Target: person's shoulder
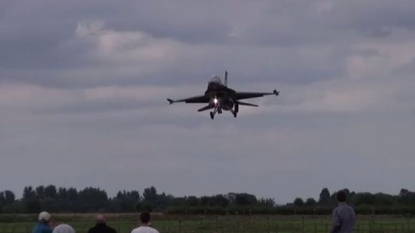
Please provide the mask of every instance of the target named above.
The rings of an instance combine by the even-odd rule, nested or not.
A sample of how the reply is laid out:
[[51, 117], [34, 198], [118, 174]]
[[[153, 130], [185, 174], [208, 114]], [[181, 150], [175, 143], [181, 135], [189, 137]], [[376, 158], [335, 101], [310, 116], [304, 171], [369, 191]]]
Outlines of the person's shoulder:
[[153, 233], [159, 233], [159, 231], [158, 230], [154, 228], [150, 228]]
[[44, 226], [42, 230], [44, 231], [42, 232], [48, 232], [52, 233], [53, 232], [53, 228], [48, 226]]
[[152, 233], [158, 233], [160, 232], [156, 229], [151, 227], [149, 227], [148, 231]]
[[140, 233], [141, 231], [141, 227], [138, 227], [134, 229], [130, 232], [133, 233]]
[[343, 208], [348, 209], [354, 209], [354, 207], [353, 206], [349, 204], [345, 204], [343, 207]]
[[108, 226], [106, 227], [108, 228], [110, 232], [117, 233], [117, 230], [116, 232], [115, 228]]
[[141, 227], [138, 227], [132, 230], [131, 233], [159, 233], [159, 231], [154, 228], [149, 227], [145, 227], [139, 226]]
[[52, 233], [53, 231], [54, 230], [50, 227], [45, 227], [40, 231], [43, 233]]
[[335, 206], [332, 211], [335, 212], [336, 212], [343, 207], [341, 206]]

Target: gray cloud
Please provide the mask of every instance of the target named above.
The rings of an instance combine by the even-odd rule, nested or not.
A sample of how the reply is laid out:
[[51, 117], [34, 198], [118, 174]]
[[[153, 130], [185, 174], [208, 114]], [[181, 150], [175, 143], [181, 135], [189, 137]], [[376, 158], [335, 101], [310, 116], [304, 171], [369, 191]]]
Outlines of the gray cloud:
[[361, 32], [378, 33], [380, 32], [382, 38], [386, 34], [391, 34], [390, 29], [406, 29], [413, 30], [414, 28], [415, 17], [412, 13], [412, 10], [415, 6], [415, 2], [408, 0], [400, 0], [392, 2], [385, 0], [376, 1], [378, 0], [361, 1], [354, 0], [346, 2], [340, 1], [334, 1], [329, 3], [329, 8], [326, 12], [326, 16], [331, 19], [330, 23], [335, 27], [342, 28], [354, 29]]
[[[233, 191], [251, 192], [259, 196], [275, 197], [278, 202], [292, 201], [296, 196], [317, 198], [322, 187], [332, 190], [347, 187], [354, 190], [396, 192], [403, 187], [410, 188], [408, 177], [413, 177], [413, 133], [410, 126], [414, 124], [413, 61], [415, 52], [414, 35], [410, 25], [412, 18], [406, 12], [413, 4], [408, 1], [401, 4], [383, 1], [370, 4], [354, 1], [208, 1], [181, 1], [157, 3], [152, 2], [94, 0], [90, 1], [49, 1], [32, 1], [0, 2], [0, 123], [2, 127], [0, 134], [0, 181], [19, 194], [25, 185], [53, 184], [74, 187], [99, 186], [113, 194], [119, 189], [142, 189], [149, 184], [175, 195], [196, 195], [222, 193]], [[257, 108], [243, 107], [237, 119], [226, 112], [212, 121], [207, 114], [195, 111], [202, 105], [168, 104], [165, 98], [180, 98], [202, 94], [211, 75], [218, 73], [222, 75], [225, 70], [229, 71], [229, 86], [242, 91], [270, 91], [277, 88], [282, 96], [248, 100], [261, 106]], [[6, 182], [9, 176], [14, 176], [14, 183]]]
[[[212, 73], [226, 69], [234, 70], [241, 81], [255, 78], [264, 81], [271, 81], [277, 78], [281, 81], [298, 84], [331, 78], [342, 71], [341, 60], [344, 57], [336, 55], [338, 49], [332, 50], [324, 46], [315, 48], [325, 54], [333, 52], [333, 57], [327, 60], [299, 53], [295, 45], [307, 45], [309, 41], [321, 42], [327, 36], [320, 33], [323, 29], [320, 21], [310, 21], [284, 12], [297, 10], [306, 17], [319, 17], [312, 4], [298, 5], [289, 2], [277, 3], [270, 1], [263, 1], [257, 4], [246, 1], [239, 3], [236, 9], [233, 1], [227, 2], [206, 3], [183, 1], [194, 6], [191, 11], [183, 8], [178, 4], [164, 3], [162, 9], [150, 2], [138, 3], [125, 1], [116, 5], [107, 1], [100, 2], [90, 1], [85, 4], [78, 4], [74, 1], [66, 1], [59, 3], [52, 3], [44, 8], [39, 8], [35, 1], [30, 3], [14, 2], [4, 26], [1, 41], [3, 53], [0, 58], [6, 77], [1, 77], [9, 82], [21, 81], [56, 87], [78, 87], [122, 84], [127, 85], [143, 83], [143, 77], [160, 83], [170, 79], [172, 84], [180, 80], [191, 82], [197, 77], [207, 79]], [[113, 50], [114, 57], [125, 57], [122, 65], [118, 62], [105, 60], [101, 57], [91, 57], [97, 49], [104, 38], [118, 44], [128, 43], [128, 47]], [[166, 54], [154, 60], [141, 60], [143, 52], [154, 49], [153, 44]], [[101, 21], [106, 24], [102, 30], [91, 30], [82, 23]], [[91, 33], [88, 38], [75, 36], [78, 27], [83, 27], [84, 33]], [[140, 38], [144, 34], [150, 41], [146, 44], [141, 44]], [[129, 36], [131, 41], [117, 41], [120, 37]], [[176, 68], [187, 65], [189, 71]], [[149, 65], [151, 70], [143, 69]], [[282, 20], [283, 24], [275, 23]]]

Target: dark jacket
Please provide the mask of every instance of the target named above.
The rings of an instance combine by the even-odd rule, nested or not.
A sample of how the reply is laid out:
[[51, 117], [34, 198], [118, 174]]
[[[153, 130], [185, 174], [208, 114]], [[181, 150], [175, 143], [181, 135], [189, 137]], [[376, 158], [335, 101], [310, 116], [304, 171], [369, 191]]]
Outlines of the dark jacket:
[[88, 230], [88, 233], [116, 233], [118, 232], [114, 229], [108, 226], [104, 223], [100, 223], [102, 224], [97, 224], [93, 227]]
[[47, 225], [47, 224], [40, 222], [39, 222], [33, 230], [32, 233], [52, 233], [52, 228]]

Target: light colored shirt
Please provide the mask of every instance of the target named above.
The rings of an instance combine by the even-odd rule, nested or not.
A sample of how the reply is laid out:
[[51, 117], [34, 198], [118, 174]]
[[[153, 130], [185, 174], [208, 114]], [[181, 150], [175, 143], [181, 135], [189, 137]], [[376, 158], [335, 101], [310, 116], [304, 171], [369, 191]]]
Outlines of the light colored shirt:
[[145, 226], [140, 226], [140, 227], [133, 229], [131, 233], [158, 233], [160, 232], [155, 229], [151, 227]]
[[355, 223], [355, 212], [353, 208], [345, 203], [341, 203], [340, 205], [333, 210], [332, 217], [332, 226], [330, 230], [330, 233], [351, 233], [353, 230]]

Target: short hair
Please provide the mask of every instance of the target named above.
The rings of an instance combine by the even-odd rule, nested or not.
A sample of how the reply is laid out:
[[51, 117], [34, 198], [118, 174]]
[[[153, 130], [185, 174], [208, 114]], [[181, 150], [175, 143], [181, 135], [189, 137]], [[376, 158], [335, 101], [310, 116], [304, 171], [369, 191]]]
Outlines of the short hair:
[[104, 215], [100, 214], [99, 213], [96, 217], [96, 223], [106, 223], [106, 220]]
[[150, 213], [148, 212], [144, 212], [140, 214], [140, 220], [141, 222], [146, 224], [150, 222]]
[[341, 191], [338, 191], [336, 196], [338, 201], [341, 202], [346, 202], [347, 198], [347, 193], [343, 190], [339, 190]]

